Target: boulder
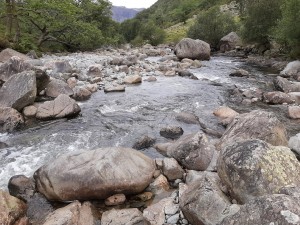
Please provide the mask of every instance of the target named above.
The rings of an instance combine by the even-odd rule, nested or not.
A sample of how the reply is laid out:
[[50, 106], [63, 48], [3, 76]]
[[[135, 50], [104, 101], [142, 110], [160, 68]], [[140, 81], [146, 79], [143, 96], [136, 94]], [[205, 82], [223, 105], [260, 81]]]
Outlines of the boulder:
[[280, 72], [280, 75], [283, 76], [291, 77], [294, 76], [299, 76], [300, 74], [300, 61], [298, 60], [291, 62], [287, 64], [287, 65], [284, 69], [284, 70]]
[[229, 76], [234, 77], [248, 77], [250, 75], [248, 71], [241, 69], [237, 69], [239, 70], [235, 70], [235, 71], [230, 73]]
[[56, 210], [52, 213], [47, 216], [43, 225], [94, 225], [96, 221], [94, 217], [93, 216], [91, 203], [87, 202], [86, 202], [81, 205], [81, 203], [77, 201], [74, 202], [62, 208], [60, 208]]
[[119, 210], [114, 209], [107, 211], [103, 213], [101, 221], [101, 225], [149, 225], [149, 223], [143, 216], [142, 212], [141, 212], [136, 208], [131, 208], [127, 209], [123, 209]]
[[275, 78], [274, 82], [273, 82], [276, 89], [276, 90], [281, 91], [286, 93], [293, 92], [300, 92], [300, 82], [291, 82], [286, 79], [287, 78], [279, 77], [279, 76]]
[[241, 206], [240, 210], [236, 214], [226, 217], [219, 225], [254, 225], [263, 224], [274, 225], [272, 224], [285, 225], [300, 224], [300, 198], [296, 198], [291, 196], [285, 195], [269, 195], [254, 199], [246, 204]]
[[267, 92], [263, 94], [263, 101], [269, 104], [282, 104], [286, 103], [287, 104], [291, 104], [295, 102], [294, 98], [290, 95], [282, 92], [276, 91], [272, 92]]
[[26, 204], [22, 201], [10, 195], [6, 192], [0, 190], [0, 224], [7, 225], [12, 225], [17, 224], [20, 219], [26, 215], [26, 208], [27, 210]]
[[169, 127], [165, 127], [160, 130], [160, 135], [163, 137], [170, 139], [176, 139], [180, 137], [183, 133], [184, 132], [182, 128], [177, 126], [167, 126]]
[[36, 80], [35, 72], [31, 71], [24, 71], [24, 72], [11, 76], [8, 81], [4, 84], [0, 90], [0, 106], [3, 107], [11, 107], [19, 111], [21, 111], [24, 107], [33, 103], [37, 95]]
[[164, 158], [163, 161], [162, 171], [164, 175], [168, 178], [169, 181], [173, 181], [177, 179], [182, 179], [184, 174], [184, 171], [175, 159], [171, 158]]
[[143, 216], [149, 221], [151, 225], [161, 225], [165, 224], [165, 208], [173, 204], [173, 199], [171, 198], [165, 198], [159, 201], [159, 202], [148, 207], [143, 211]]
[[281, 146], [273, 146], [261, 140], [249, 140], [237, 143], [227, 147], [222, 150], [218, 160], [217, 168], [218, 174], [222, 181], [228, 188], [231, 196], [239, 202], [243, 204], [257, 197], [269, 194], [275, 194], [282, 188], [291, 185], [300, 185], [300, 164], [294, 154], [289, 148]]
[[207, 173], [193, 182], [194, 183], [189, 184], [187, 190], [183, 192], [180, 198], [180, 208], [187, 219], [191, 224], [195, 224], [216, 225], [220, 223], [223, 219], [235, 213], [239, 210], [239, 206], [231, 204], [230, 199], [224, 194], [220, 188], [220, 179], [216, 176], [211, 173]]
[[300, 106], [289, 106], [288, 109], [288, 116], [293, 119], [300, 119]]
[[92, 93], [84, 87], [77, 87], [73, 88], [73, 90], [74, 93], [72, 97], [73, 98], [77, 101], [83, 101], [87, 100], [91, 97]]
[[62, 94], [70, 96], [74, 94], [73, 90], [71, 89], [67, 83], [61, 80], [56, 79], [52, 79], [48, 84], [46, 87], [46, 94], [47, 96], [55, 98]]
[[199, 40], [195, 40], [188, 38], [184, 38], [175, 46], [175, 50], [174, 50], [176, 55], [180, 60], [186, 58], [190, 59], [209, 60], [210, 58], [210, 45], [207, 43], [203, 41]]
[[0, 66], [0, 80], [4, 81], [5, 82], [13, 75], [20, 73], [26, 70], [31, 70], [32, 68], [32, 66], [31, 65], [20, 58], [16, 56], [15, 56], [11, 58], [6, 62]]
[[126, 87], [123, 85], [115, 85], [113, 86], [106, 86], [104, 87], [104, 91], [105, 93], [114, 92], [124, 92]]
[[281, 145], [283, 146], [287, 146], [287, 133], [285, 127], [276, 117], [273, 113], [259, 110], [254, 110], [249, 113], [241, 114], [235, 117], [235, 118], [229, 125], [217, 145], [217, 149], [222, 149], [228, 145], [249, 139], [260, 139], [265, 141], [275, 146]]
[[156, 139], [152, 137], [150, 137], [146, 135], [144, 136], [143, 136], [136, 141], [132, 148], [135, 149], [139, 150], [151, 147], [152, 146], [153, 146], [156, 141]]
[[33, 195], [35, 191], [35, 185], [34, 180], [23, 175], [17, 175], [12, 177], [11, 177], [8, 184], [9, 193], [13, 196], [23, 200], [27, 202]]
[[56, 98], [52, 101], [47, 101], [39, 105], [37, 110], [36, 117], [36, 118], [41, 119], [54, 119], [68, 117], [73, 117], [79, 114], [81, 110], [78, 104], [72, 99], [69, 96], [62, 94]]
[[175, 119], [180, 122], [182, 122], [188, 124], [199, 124], [199, 118], [193, 114], [185, 112], [181, 112], [175, 115]]
[[35, 106], [31, 105], [32, 106], [26, 106], [23, 110], [23, 114], [26, 118], [30, 118], [35, 117], [37, 112], [37, 108]]
[[76, 200], [105, 199], [110, 196], [121, 193], [126, 194], [136, 194], [141, 192], [151, 183], [155, 168], [155, 164], [153, 160], [141, 153], [135, 150], [126, 148], [106, 148], [90, 151], [85, 151], [67, 154], [61, 156], [53, 162], [46, 165], [37, 170], [34, 175], [38, 191], [45, 195], [49, 200], [66, 201]]
[[183, 166], [188, 169], [193, 170], [198, 170], [202, 171], [207, 169], [213, 157], [214, 151], [215, 151], [214, 146], [210, 144], [205, 134], [199, 132], [196, 133], [190, 134], [182, 137], [175, 142], [170, 144], [166, 146], [166, 152], [167, 156], [174, 158]]
[[0, 62], [4, 62], [10, 59], [10, 58], [15, 56], [23, 60], [27, 60], [31, 59], [27, 56], [12, 49], [8, 48], [0, 52]]
[[289, 141], [288, 145], [290, 149], [291, 149], [295, 152], [300, 156], [300, 133], [298, 133], [298, 134], [290, 138]]
[[126, 76], [124, 80], [124, 83], [127, 84], [137, 84], [142, 82], [142, 77], [138, 75], [133, 75], [131, 76]]
[[24, 120], [21, 114], [16, 110], [12, 108], [6, 107], [2, 108], [1, 106], [0, 108], [0, 132], [11, 132], [19, 127], [24, 124]]
[[241, 40], [239, 36], [234, 32], [232, 32], [221, 38], [219, 45], [220, 45], [220, 51], [223, 52], [234, 50], [236, 46], [241, 45]]

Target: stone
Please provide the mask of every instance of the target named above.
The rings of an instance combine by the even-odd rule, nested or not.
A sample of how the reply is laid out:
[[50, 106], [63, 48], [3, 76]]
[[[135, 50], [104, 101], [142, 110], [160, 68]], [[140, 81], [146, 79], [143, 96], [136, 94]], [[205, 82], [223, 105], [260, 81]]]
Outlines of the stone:
[[35, 117], [37, 112], [37, 108], [35, 106], [31, 105], [32, 106], [26, 106], [23, 110], [23, 114], [26, 118], [30, 118]]
[[176, 71], [174, 70], [169, 70], [167, 71], [166, 71], [164, 75], [168, 77], [176, 76]]
[[151, 192], [145, 192], [134, 196], [133, 197], [132, 199], [145, 202], [153, 198], [154, 194]]
[[97, 92], [98, 88], [98, 85], [96, 84], [87, 84], [85, 87], [86, 89], [92, 93]]
[[273, 92], [267, 92], [263, 94], [263, 101], [269, 104], [282, 104], [286, 103], [287, 104], [291, 104], [295, 102], [294, 98], [290, 95], [283, 92], [275, 91]]
[[126, 200], [126, 196], [123, 194], [116, 194], [112, 196], [111, 196], [106, 199], [105, 200], [105, 205], [110, 206], [122, 205]]
[[183, 177], [184, 171], [175, 159], [171, 158], [164, 158], [163, 161], [163, 165], [162, 170], [163, 174], [167, 177], [169, 181], [173, 181], [177, 179], [182, 179]]
[[87, 100], [91, 97], [92, 93], [84, 87], [77, 87], [73, 88], [74, 95], [71, 97], [77, 101], [83, 101]]
[[115, 85], [113, 86], [105, 86], [104, 91], [105, 93], [114, 92], [125, 92], [125, 88], [127, 88], [123, 85]]
[[222, 38], [221, 39], [219, 43], [220, 47], [220, 51], [223, 52], [234, 50], [236, 46], [241, 45], [241, 39], [235, 32], [231, 32]]
[[55, 98], [62, 94], [66, 95], [71, 96], [74, 94], [73, 90], [71, 89], [67, 83], [61, 80], [56, 79], [52, 79], [46, 87], [46, 94], [47, 96]]
[[90, 83], [94, 84], [97, 83], [101, 82], [102, 80], [102, 78], [100, 77], [94, 77], [96, 78], [92, 78], [90, 81]]
[[194, 75], [193, 73], [187, 70], [180, 70], [178, 73], [179, 76], [184, 77], [190, 77]]
[[174, 215], [173, 215], [168, 218], [167, 221], [168, 224], [177, 224], [177, 222], [178, 222], [180, 218], [180, 214], [179, 213]]
[[137, 84], [142, 82], [142, 77], [138, 75], [133, 75], [131, 76], [126, 76], [124, 80], [124, 83], [127, 84]]
[[165, 127], [160, 130], [160, 135], [166, 138], [171, 139], [176, 139], [180, 137], [181, 135], [182, 137], [183, 132], [184, 132], [182, 128], [177, 126], [167, 126], [169, 127]]
[[300, 74], [300, 61], [298, 60], [294, 61], [293, 61], [287, 64], [287, 65], [284, 69], [284, 70], [280, 72], [280, 75], [283, 76], [291, 77], [294, 76], [299, 76]]
[[277, 118], [273, 113], [260, 110], [254, 110], [249, 113], [241, 114], [235, 117], [235, 118], [229, 125], [225, 131], [218, 144], [217, 143], [217, 148], [221, 150], [228, 145], [239, 142], [249, 139], [260, 139], [265, 141], [275, 146], [281, 145], [283, 146], [287, 146], [287, 133], [285, 127]]
[[155, 76], [151, 76], [146, 79], [144, 80], [148, 82], [153, 82], [157, 81], [157, 78]]
[[290, 138], [288, 144], [289, 148], [296, 152], [300, 157], [300, 133], [298, 133], [298, 134]]
[[289, 106], [288, 109], [288, 116], [293, 119], [300, 119], [300, 106]]
[[100, 65], [93, 65], [89, 66], [87, 73], [88, 76], [96, 78], [94, 77], [100, 77], [101, 79], [102, 75], [102, 66]]
[[210, 58], [210, 45], [207, 43], [203, 41], [199, 40], [195, 40], [188, 38], [183, 38], [175, 47], [175, 51], [174, 49], [175, 54], [180, 60], [185, 58], [192, 59], [205, 60], [209, 60]]
[[0, 149], [3, 149], [9, 147], [9, 145], [4, 142], [1, 142], [0, 140]]
[[291, 82], [285, 78], [277, 76], [274, 80], [273, 82], [276, 89], [276, 90], [281, 91], [286, 93], [293, 92], [300, 92], [300, 82]]
[[8, 81], [4, 84], [0, 90], [0, 106], [3, 107], [10, 107], [20, 111], [26, 106], [33, 104], [37, 94], [36, 79], [35, 72], [31, 71], [24, 71], [24, 72], [11, 76]]
[[36, 79], [37, 93], [41, 93], [39, 92], [44, 91], [47, 86], [50, 82], [50, 76], [48, 75], [47, 74], [45, 69], [42, 69], [35, 67], [32, 69], [35, 71]]
[[0, 62], [4, 62], [9, 60], [11, 57], [15, 57], [15, 56], [23, 60], [29, 60], [30, 58], [24, 54], [18, 52], [12, 49], [8, 48], [5, 49], [0, 52]]
[[77, 201], [74, 202], [62, 208], [60, 208], [56, 210], [52, 213], [47, 216], [43, 225], [94, 225], [95, 223], [95, 219], [93, 216], [91, 207], [91, 203], [87, 202], [86, 202], [81, 205], [81, 203]]
[[193, 114], [186, 112], [181, 112], [175, 115], [175, 119], [180, 122], [182, 122], [188, 124], [199, 124], [199, 118]]
[[135, 149], [139, 150], [151, 147], [155, 144], [156, 140], [155, 138], [147, 136], [148, 135], [145, 135], [143, 136], [136, 141], [132, 148]]
[[159, 175], [149, 186], [147, 189], [148, 190], [154, 193], [154, 194], [158, 194], [168, 191], [170, 188], [167, 178], [163, 175]]
[[264, 224], [273, 225], [278, 224], [283, 225], [300, 224], [300, 198], [296, 198], [291, 196], [285, 195], [269, 195], [257, 198], [241, 206], [239, 211], [237, 213], [227, 217], [219, 225], [239, 225], [243, 224], [252, 225]]
[[72, 67], [68, 61], [55, 61], [53, 65], [53, 71], [51, 71], [55, 74], [60, 73], [71, 73], [72, 71]]
[[234, 77], [248, 77], [250, 75], [248, 71], [241, 69], [237, 69], [239, 70], [235, 70], [235, 71], [230, 73], [229, 76]]
[[289, 97], [290, 95], [293, 100], [294, 100], [295, 104], [296, 104], [300, 105], [300, 92], [292, 92], [288, 93]]
[[128, 209], [124, 209], [118, 210], [114, 209], [107, 211], [102, 214], [101, 225], [149, 225], [148, 221], [144, 218], [142, 212], [141, 212], [136, 208], [130, 208]]
[[163, 225], [165, 221], [165, 208], [173, 204], [173, 199], [171, 198], [165, 198], [161, 200], [158, 203], [151, 205], [144, 210], [143, 212], [143, 216], [149, 221], [151, 225]]
[[230, 199], [221, 191], [219, 183], [221, 182], [218, 176], [212, 176], [209, 174], [205, 174], [202, 177], [189, 184], [187, 190], [183, 192], [180, 198], [180, 207], [185, 217], [191, 224], [195, 224], [216, 225], [220, 223], [223, 219], [237, 212], [239, 207], [231, 204]]
[[32, 59], [38, 59], [38, 57], [35, 51], [33, 50], [31, 50], [25, 55]]
[[87, 151], [83, 151], [62, 155], [53, 162], [43, 166], [35, 172], [34, 176], [38, 191], [46, 196], [48, 200], [64, 201], [98, 199], [105, 199], [110, 196], [121, 193], [127, 195], [140, 193], [151, 183], [155, 168], [156, 170], [154, 161], [140, 152], [127, 148], [106, 148]]
[[24, 175], [17, 175], [12, 177], [11, 177], [8, 183], [8, 187], [10, 195], [23, 200], [27, 202], [33, 195], [35, 192], [35, 184], [33, 180], [29, 178]]
[[269, 194], [276, 194], [280, 189], [289, 185], [300, 185], [300, 163], [289, 148], [282, 146], [273, 146], [261, 140], [247, 140], [247, 141], [236, 143], [223, 149], [220, 154], [217, 167], [218, 174], [222, 181], [227, 187], [231, 196], [239, 202], [243, 204], [257, 197]]
[[0, 190], [0, 224], [7, 225], [12, 225], [26, 215], [26, 210], [27, 208], [25, 203], [17, 198], [14, 197], [10, 195], [6, 192], [2, 190]]
[[229, 121], [228, 122], [227, 124], [229, 124], [235, 117], [236, 116], [240, 114], [238, 113], [234, 110], [226, 106], [222, 106], [220, 107], [212, 113], [219, 118], [224, 121], [225, 120]]
[[72, 77], [68, 79], [67, 82], [68, 86], [72, 89], [75, 88], [78, 81], [75, 77]]
[[12, 108], [6, 107], [2, 108], [1, 106], [0, 108], [0, 132], [11, 132], [19, 128], [24, 124], [24, 120], [22, 115], [16, 110]]

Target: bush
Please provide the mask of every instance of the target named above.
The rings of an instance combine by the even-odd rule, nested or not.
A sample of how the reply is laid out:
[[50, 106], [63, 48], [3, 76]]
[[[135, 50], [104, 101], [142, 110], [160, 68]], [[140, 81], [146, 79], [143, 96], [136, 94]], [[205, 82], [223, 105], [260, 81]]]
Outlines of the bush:
[[141, 28], [139, 35], [148, 43], [155, 46], [156, 45], [163, 43], [163, 42], [165, 38], [166, 34], [164, 30], [156, 26], [153, 22], [149, 22]]
[[217, 6], [209, 9], [209, 10], [198, 15], [197, 19], [194, 25], [190, 27], [188, 33], [188, 37], [195, 39], [199, 39], [209, 43], [213, 48], [218, 48], [218, 45], [221, 38], [227, 34], [237, 29], [237, 26], [235, 22], [233, 17], [229, 14], [220, 12], [219, 7]]

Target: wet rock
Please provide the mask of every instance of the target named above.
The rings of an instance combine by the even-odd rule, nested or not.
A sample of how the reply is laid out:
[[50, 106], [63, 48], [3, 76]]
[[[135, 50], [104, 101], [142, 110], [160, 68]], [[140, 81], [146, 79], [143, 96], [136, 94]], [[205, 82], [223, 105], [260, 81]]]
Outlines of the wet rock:
[[241, 45], [241, 40], [239, 36], [234, 32], [232, 32], [221, 38], [219, 45], [220, 45], [220, 51], [223, 52], [234, 50], [236, 46]]
[[149, 221], [151, 225], [163, 225], [165, 221], [165, 208], [173, 204], [173, 199], [171, 198], [166, 198], [159, 201], [159, 202], [148, 207], [143, 211], [143, 216]]
[[31, 70], [32, 68], [32, 66], [31, 65], [20, 58], [16, 56], [14, 56], [11, 58], [6, 62], [0, 66], [0, 80], [4, 81], [4, 82], [8, 81], [11, 76], [22, 72], [27, 70]]
[[168, 178], [169, 181], [173, 181], [177, 179], [182, 179], [184, 174], [184, 171], [175, 159], [171, 158], [164, 158], [163, 161], [162, 171], [164, 175]]
[[276, 91], [274, 92], [267, 92], [263, 94], [263, 98], [264, 102], [271, 104], [282, 104], [286, 103], [287, 104], [291, 104], [295, 102], [294, 98], [290, 95], [282, 92]]
[[284, 70], [280, 72], [280, 75], [283, 76], [290, 77], [295, 76], [299, 76], [300, 74], [300, 61], [298, 60], [291, 62], [287, 64], [287, 65], [284, 69]]
[[27, 201], [32, 197], [35, 191], [35, 185], [34, 180], [23, 175], [17, 175], [12, 177], [11, 177], [8, 184], [9, 194], [20, 199]]
[[167, 126], [169, 127], [165, 127], [160, 130], [160, 135], [163, 137], [170, 139], [176, 139], [180, 137], [183, 133], [184, 132], [182, 128], [181, 127], [173, 126]]
[[152, 146], [153, 146], [156, 141], [156, 139], [152, 137], [150, 137], [146, 135], [144, 136], [143, 136], [138, 140], [136, 142], [133, 146], [132, 148], [135, 149], [139, 150], [151, 147]]
[[214, 152], [214, 146], [210, 144], [205, 134], [200, 132], [190, 134], [182, 137], [175, 142], [170, 144], [166, 148], [166, 152], [168, 156], [174, 158], [183, 166], [188, 169], [193, 170], [198, 170], [202, 171], [207, 169], [212, 159]]
[[276, 89], [277, 90], [282, 91], [286, 93], [293, 92], [300, 92], [300, 82], [291, 82], [286, 79], [287, 78], [279, 77], [278, 75], [274, 81], [274, 85]]
[[0, 224], [7, 225], [14, 225], [19, 220], [23, 217], [25, 216], [27, 207], [26, 208], [26, 204], [22, 201], [10, 195], [6, 192], [0, 190]]
[[261, 140], [247, 140], [227, 147], [222, 150], [218, 160], [218, 173], [223, 183], [227, 186], [232, 197], [241, 203], [245, 203], [248, 201], [260, 196], [277, 193], [283, 187], [290, 185], [300, 185], [300, 164], [290, 149], [282, 146], [273, 146]]
[[79, 114], [81, 110], [78, 104], [72, 99], [69, 96], [62, 94], [56, 98], [52, 101], [47, 101], [39, 105], [37, 111], [36, 118], [41, 119], [54, 119], [68, 117], [73, 117]]
[[104, 212], [102, 216], [101, 223], [101, 225], [149, 225], [148, 221], [144, 218], [142, 212], [141, 212], [136, 208], [131, 208], [129, 209], [123, 209], [119, 210], [113, 209], [109, 211]]
[[71, 89], [75, 88], [77, 84], [78, 80], [74, 77], [72, 77], [68, 79], [67, 82], [67, 83]]
[[124, 92], [126, 87], [123, 85], [117, 85], [113, 86], [105, 86], [104, 91], [105, 93], [114, 92]]
[[175, 118], [177, 121], [182, 122], [188, 124], [199, 124], [199, 118], [193, 114], [185, 112], [181, 112], [177, 114], [176, 114]]
[[31, 105], [32, 106], [26, 106], [23, 110], [23, 114], [26, 118], [30, 118], [35, 117], [37, 112], [37, 108], [35, 106]]
[[72, 67], [68, 61], [55, 61], [53, 65], [53, 69], [52, 73], [56, 74], [59, 73], [71, 73], [72, 71]]
[[300, 133], [298, 133], [298, 134], [290, 138], [288, 145], [290, 149], [292, 149], [294, 151], [300, 156]]
[[138, 75], [133, 75], [131, 76], [126, 76], [124, 80], [124, 83], [127, 84], [137, 84], [142, 82], [142, 77]]
[[157, 81], [157, 78], [155, 76], [151, 76], [146, 79], [144, 80], [149, 82], [153, 82]]
[[0, 52], [0, 62], [4, 62], [8, 60], [12, 57], [17, 57], [23, 60], [29, 60], [30, 58], [24, 54], [18, 52], [12, 49], [8, 48], [4, 49], [4, 50]]
[[183, 192], [182, 196], [180, 198], [180, 208], [187, 219], [191, 224], [197, 224], [216, 225], [220, 223], [223, 219], [233, 214], [238, 211], [239, 207], [236, 205], [232, 205], [229, 198], [223, 193], [219, 186], [220, 181], [218, 177], [212, 176], [210, 174], [206, 174], [199, 179], [194, 182], [188, 186], [187, 190]]
[[180, 60], [186, 58], [190, 59], [209, 60], [210, 58], [210, 45], [207, 43], [203, 41], [199, 40], [195, 40], [188, 38], [184, 38], [175, 46], [175, 50], [174, 51], [176, 55]]
[[293, 119], [300, 119], [300, 106], [289, 106], [288, 109], [288, 116]]
[[84, 87], [77, 87], [73, 88], [73, 90], [74, 93], [72, 97], [73, 98], [77, 101], [83, 101], [87, 100], [91, 97], [92, 93]]
[[[114, 147], [116, 148], [107, 148], [90, 151], [84, 151], [75, 153], [67, 154], [61, 156], [53, 162], [46, 165], [37, 170], [34, 176], [38, 190], [50, 200], [65, 201], [73, 200], [104, 199], [115, 194], [121, 193], [126, 194], [136, 194], [141, 192], [151, 183], [155, 168], [155, 164], [153, 160], [139, 152], [132, 149]], [[69, 162], [67, 165], [65, 162]]]
[[70, 88], [68, 84], [61, 80], [56, 79], [52, 79], [48, 85], [46, 87], [46, 94], [47, 96], [55, 98], [62, 94], [70, 96], [74, 94], [73, 90]]
[[287, 135], [285, 127], [276, 117], [273, 113], [259, 110], [254, 110], [254, 111], [236, 116], [232, 123], [230, 123], [222, 137], [217, 145], [217, 149], [222, 149], [228, 145], [249, 139], [260, 139], [265, 141], [275, 146], [281, 145], [283, 146], [287, 146]]
[[266, 224], [278, 224], [283, 225], [300, 224], [300, 199], [291, 196], [285, 195], [269, 195], [267, 196], [261, 197], [253, 200], [244, 205], [242, 205], [240, 209], [237, 213], [226, 218], [219, 225], [238, 225], [245, 224], [249, 225]]
[[241, 69], [239, 69], [229, 74], [229, 76], [234, 77], [248, 77], [250, 75], [248, 71]]
[[1, 106], [0, 109], [0, 132], [11, 132], [16, 129], [20, 127], [24, 124], [24, 120], [21, 114], [16, 110], [12, 108], [6, 107], [2, 108]]
[[94, 225], [95, 223], [95, 218], [94, 218], [92, 213], [91, 204], [88, 202], [86, 202], [81, 205], [80, 202], [76, 201], [67, 206], [56, 210], [54, 212], [47, 216], [43, 225], [54, 225], [52, 224], [59, 225]]
[[111, 196], [106, 199], [105, 201], [105, 205], [110, 206], [114, 206], [123, 204], [126, 200], [126, 196], [123, 194], [117, 194], [112, 196]]
[[23, 109], [24, 107], [33, 103], [35, 99], [37, 94], [36, 81], [36, 77], [34, 72], [32, 71], [27, 71], [11, 76], [8, 81], [4, 84], [0, 90], [0, 106], [5, 107], [11, 107], [19, 111]]
[[9, 147], [9, 145], [3, 142], [0, 142], [0, 149], [3, 149]]

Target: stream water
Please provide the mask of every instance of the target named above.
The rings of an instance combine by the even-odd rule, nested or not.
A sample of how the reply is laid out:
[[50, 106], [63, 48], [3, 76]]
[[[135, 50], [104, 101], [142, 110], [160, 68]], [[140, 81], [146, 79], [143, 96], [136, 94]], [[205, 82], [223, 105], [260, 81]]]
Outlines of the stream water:
[[[6, 189], [9, 178], [14, 175], [21, 174], [31, 176], [36, 169], [62, 154], [83, 149], [92, 149], [110, 146], [117, 146], [132, 147], [136, 140], [143, 135], [147, 135], [157, 138], [157, 143], [168, 141], [159, 135], [160, 128], [170, 125], [178, 125], [182, 127], [185, 134], [197, 131], [201, 128], [197, 125], [188, 125], [175, 120], [175, 114], [182, 111], [192, 113], [198, 116], [207, 127], [220, 131], [224, 130], [212, 113], [215, 109], [228, 102], [227, 96], [228, 88], [234, 85], [246, 89], [259, 87], [270, 88], [270, 81], [273, 75], [268, 71], [248, 65], [234, 58], [219, 57], [212, 58], [209, 62], [205, 62], [203, 67], [191, 71], [200, 79], [195, 80], [179, 77], [158, 77], [157, 82], [144, 82], [139, 85], [128, 86], [125, 93], [110, 93], [106, 94], [102, 91], [93, 94], [90, 100], [79, 103], [83, 113], [75, 119], [41, 122], [24, 130], [9, 134], [0, 134], [0, 142], [8, 143], [9, 147], [0, 149], [0, 188]], [[227, 75], [236, 68], [243, 68], [248, 70], [251, 74], [255, 74], [255, 79], [237, 78], [232, 78]], [[252, 108], [266, 108], [277, 112], [279, 108], [274, 108], [261, 105], [242, 106], [234, 105], [237, 110], [248, 111]], [[142, 151], [153, 158], [161, 156], [153, 147]], [[299, 128], [299, 124], [292, 129], [292, 132]], [[158, 58], [151, 58], [152, 62], [156, 62]], [[290, 127], [294, 126], [291, 121]]]

